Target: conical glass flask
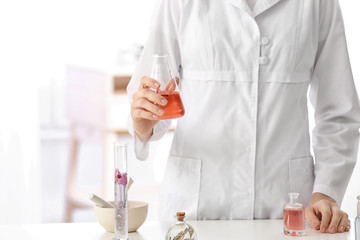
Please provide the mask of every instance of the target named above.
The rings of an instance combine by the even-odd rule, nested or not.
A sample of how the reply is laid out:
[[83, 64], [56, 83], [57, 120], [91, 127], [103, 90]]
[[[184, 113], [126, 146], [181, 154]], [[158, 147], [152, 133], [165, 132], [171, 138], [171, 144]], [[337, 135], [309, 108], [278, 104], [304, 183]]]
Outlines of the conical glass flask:
[[182, 117], [185, 113], [183, 105], [180, 94], [179, 83], [179, 79], [172, 77], [170, 69], [168, 60], [169, 54], [165, 53], [158, 53], [153, 55], [153, 63], [151, 77], [156, 80], [160, 83], [160, 87], [156, 89], [150, 88], [152, 90], [166, 98], [168, 102], [167, 105], [163, 106], [164, 114], [157, 119], [169, 119]]

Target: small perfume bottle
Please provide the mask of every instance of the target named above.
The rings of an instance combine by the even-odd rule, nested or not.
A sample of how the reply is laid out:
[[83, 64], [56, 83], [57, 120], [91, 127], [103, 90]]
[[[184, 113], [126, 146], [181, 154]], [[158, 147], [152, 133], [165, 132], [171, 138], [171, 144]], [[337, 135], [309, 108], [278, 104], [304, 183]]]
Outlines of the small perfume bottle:
[[185, 222], [185, 213], [183, 212], [177, 212], [176, 216], [175, 217], [176, 221], [174, 225], [169, 229], [166, 235], [166, 240], [176, 240], [178, 239], [195, 240], [197, 239], [196, 234], [194, 231], [193, 227]]
[[290, 201], [290, 202], [284, 205], [284, 210], [283, 208], [284, 216], [284, 234], [287, 235], [296, 236], [300, 236], [305, 235], [305, 210], [304, 206], [300, 203], [298, 203], [298, 199], [299, 193], [289, 193]]
[[358, 201], [357, 206], [357, 217], [355, 219], [355, 238], [356, 240], [360, 240], [360, 195], [358, 196], [357, 197]]

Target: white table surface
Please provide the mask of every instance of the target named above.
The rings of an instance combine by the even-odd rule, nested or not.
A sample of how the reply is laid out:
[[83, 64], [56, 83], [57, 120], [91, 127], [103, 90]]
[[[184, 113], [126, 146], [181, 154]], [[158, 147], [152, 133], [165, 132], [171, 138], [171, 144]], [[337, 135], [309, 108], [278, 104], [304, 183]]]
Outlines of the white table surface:
[[[252, 240], [310, 240], [314, 239], [327, 240], [355, 240], [354, 229], [352, 228], [350, 232], [333, 234], [322, 234], [307, 227], [306, 232], [306, 236], [302, 237], [290, 237], [283, 234], [282, 227], [283, 229], [282, 220], [241, 220], [237, 221], [188, 221], [193, 226], [197, 234], [199, 240], [237, 240], [241, 239]], [[97, 223], [56, 223], [52, 224], [12, 225], [0, 225], [0, 240], [11, 240], [15, 239], [32, 240], [55, 240], [59, 239], [64, 240], [112, 240], [113, 234], [107, 232]], [[139, 228], [137, 232], [128, 234], [131, 240], [164, 240], [167, 231], [172, 223], [146, 222]]]

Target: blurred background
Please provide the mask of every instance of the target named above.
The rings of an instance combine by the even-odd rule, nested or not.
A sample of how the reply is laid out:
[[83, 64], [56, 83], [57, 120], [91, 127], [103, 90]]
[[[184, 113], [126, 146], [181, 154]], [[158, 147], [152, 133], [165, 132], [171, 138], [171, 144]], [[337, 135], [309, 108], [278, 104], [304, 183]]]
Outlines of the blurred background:
[[[167, 157], [172, 139], [171, 130], [160, 142], [152, 143], [150, 158], [145, 162], [137, 161], [133, 153], [133, 142], [126, 128], [127, 120], [130, 110], [125, 89], [146, 40], [151, 14], [155, 0], [112, 0], [96, 1], [92, 0], [34, 1], [15, 0], [11, 1], [0, 0], [0, 224], [14, 223], [67, 222], [95, 221], [92, 205], [88, 198], [89, 192], [94, 192], [107, 199], [112, 199], [111, 178], [107, 172], [107, 168], [112, 166], [111, 143], [115, 140], [129, 142], [129, 174], [135, 181], [129, 194], [130, 199], [146, 201], [150, 203], [148, 220], [155, 220], [157, 216], [157, 198]], [[347, 0], [340, 0], [343, 12], [351, 61], [356, 84], [359, 90], [360, 68], [360, 36], [357, 24], [360, 20], [360, 16], [356, 10], [360, 8], [360, 3]], [[360, 194], [360, 163], [355, 169], [343, 203], [343, 209], [349, 213], [350, 217], [355, 217], [356, 209], [356, 196]], [[313, 126], [312, 116], [313, 110], [309, 107], [309, 115]]]

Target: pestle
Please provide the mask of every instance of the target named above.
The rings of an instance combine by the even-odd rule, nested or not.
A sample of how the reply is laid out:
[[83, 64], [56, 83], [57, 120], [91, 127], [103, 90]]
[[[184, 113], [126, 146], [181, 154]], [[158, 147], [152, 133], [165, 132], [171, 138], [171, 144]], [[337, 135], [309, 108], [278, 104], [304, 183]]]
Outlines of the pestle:
[[[89, 199], [94, 202], [97, 206], [107, 208], [114, 208], [114, 205], [103, 199], [95, 194], [91, 193], [93, 194], [90, 194]], [[130, 176], [129, 181], [127, 185], [128, 185], [128, 191], [133, 183], [133, 180]]]

